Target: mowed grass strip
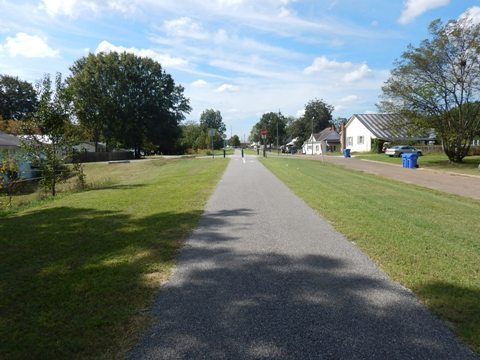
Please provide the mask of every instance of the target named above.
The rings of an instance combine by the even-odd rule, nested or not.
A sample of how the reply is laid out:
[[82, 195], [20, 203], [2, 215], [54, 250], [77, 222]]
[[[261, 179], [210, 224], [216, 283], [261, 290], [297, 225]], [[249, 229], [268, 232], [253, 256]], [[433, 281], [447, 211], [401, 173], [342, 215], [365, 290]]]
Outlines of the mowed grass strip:
[[266, 158], [261, 161], [294, 192], [333, 224], [338, 231], [357, 244], [382, 268], [394, 279], [415, 292], [420, 299], [432, 310], [453, 325], [460, 337], [476, 351], [480, 353], [480, 201], [449, 195], [359, 172], [316, 161], [302, 161], [295, 159]]
[[206, 202], [228, 164], [228, 159], [185, 159], [138, 161], [127, 164], [96, 164], [86, 166], [87, 180], [93, 182], [94, 190], [67, 195], [0, 219], [0, 359], [103, 359], [122, 358], [135, 341], [148, 322], [150, 306], [154, 295], [171, 271], [179, 246], [197, 224]]
[[[445, 154], [433, 153], [428, 153], [418, 158], [418, 163], [420, 167], [425, 167], [439, 170], [480, 176], [480, 156], [469, 156], [464, 158], [463, 163], [451, 163]], [[356, 158], [390, 163], [402, 165], [402, 157], [390, 157], [384, 154], [355, 154]]]

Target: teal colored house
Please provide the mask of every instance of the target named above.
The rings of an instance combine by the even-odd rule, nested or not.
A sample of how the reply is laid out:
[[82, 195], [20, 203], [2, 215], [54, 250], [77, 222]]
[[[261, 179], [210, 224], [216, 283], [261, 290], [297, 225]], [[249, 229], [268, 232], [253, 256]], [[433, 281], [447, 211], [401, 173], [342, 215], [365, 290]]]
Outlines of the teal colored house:
[[16, 136], [0, 132], [0, 162], [5, 158], [18, 159], [19, 163], [20, 177], [26, 179], [30, 179], [34, 177], [34, 174], [31, 167], [30, 162], [26, 158], [21, 147], [21, 140]]

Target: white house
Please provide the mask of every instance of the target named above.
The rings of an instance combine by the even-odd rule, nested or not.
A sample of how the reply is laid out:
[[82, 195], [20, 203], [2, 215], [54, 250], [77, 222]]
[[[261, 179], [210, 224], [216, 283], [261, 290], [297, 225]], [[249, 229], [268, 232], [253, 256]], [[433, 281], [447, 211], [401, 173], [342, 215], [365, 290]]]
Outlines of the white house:
[[311, 134], [310, 138], [305, 141], [302, 147], [302, 152], [305, 154], [315, 155], [314, 154], [318, 155], [323, 153], [329, 151], [333, 152], [339, 150], [340, 144], [340, 137], [339, 133], [335, 130], [334, 126], [323, 130], [319, 133]]
[[415, 137], [409, 136], [406, 130], [402, 125], [406, 125], [407, 120], [398, 115], [392, 114], [354, 114], [347, 122], [342, 131], [343, 148], [349, 149], [353, 152], [368, 152], [372, 150], [372, 140], [377, 139], [385, 142], [398, 141], [423, 141], [427, 142], [435, 140], [435, 135], [432, 131], [430, 134]]

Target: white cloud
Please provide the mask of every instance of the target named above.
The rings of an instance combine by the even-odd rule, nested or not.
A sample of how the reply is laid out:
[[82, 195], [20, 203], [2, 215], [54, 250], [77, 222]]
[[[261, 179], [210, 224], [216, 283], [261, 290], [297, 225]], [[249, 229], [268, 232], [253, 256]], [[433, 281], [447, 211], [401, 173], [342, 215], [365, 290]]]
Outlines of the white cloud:
[[117, 0], [110, 0], [106, 1], [94, 0], [41, 0], [39, 7], [47, 12], [51, 16], [64, 15], [74, 17], [83, 12], [90, 12], [97, 13], [103, 10], [110, 10], [122, 13], [130, 13], [134, 12], [137, 6], [137, 1]]
[[44, 9], [49, 15], [54, 16], [59, 14], [63, 14], [67, 15], [72, 16], [73, 12], [73, 9], [77, 2], [76, 0], [42, 0], [41, 5], [40, 3], [40, 8]]
[[40, 58], [55, 57], [60, 53], [58, 51], [53, 49], [48, 46], [46, 38], [42, 38], [37, 35], [30, 35], [22, 32], [18, 32], [14, 37], [7, 37], [5, 41], [2, 46], [4, 50], [8, 55], [13, 57], [17, 56], [21, 56], [29, 58]]
[[350, 72], [344, 75], [343, 79], [347, 82], [352, 82], [364, 79], [365, 78], [372, 76], [372, 71], [366, 64], [362, 64], [357, 68]]
[[329, 60], [329, 59], [323, 56], [315, 59], [311, 66], [304, 69], [304, 74], [312, 74], [316, 72], [328, 71], [333, 70], [347, 70], [353, 68], [354, 64], [350, 62], [338, 62], [333, 60]]
[[360, 97], [356, 95], [348, 95], [339, 99], [335, 105], [334, 106], [335, 110], [337, 111], [341, 111], [347, 109], [349, 105], [353, 104], [359, 100], [360, 100]]
[[350, 104], [358, 100], [359, 100], [359, 96], [355, 95], [349, 95], [344, 97], [339, 100], [339, 103], [344, 104]]
[[95, 54], [102, 52], [108, 53], [111, 52], [117, 52], [121, 53], [125, 52], [134, 54], [141, 57], [147, 57], [159, 62], [162, 66], [166, 67], [183, 68], [188, 66], [188, 61], [182, 58], [173, 57], [169, 54], [165, 54], [157, 52], [151, 49], [140, 49], [133, 47], [128, 48], [121, 46], [117, 46], [112, 44], [107, 41], [102, 41], [95, 50]]
[[338, 62], [334, 60], [330, 60], [326, 57], [322, 56], [317, 58], [313, 61], [312, 65], [305, 68], [304, 73], [308, 75], [313, 74], [318, 72], [323, 73], [327, 72], [336, 74], [346, 82], [352, 82], [357, 81], [363, 79], [372, 75], [372, 70], [365, 64], [355, 64], [351, 62]]
[[231, 84], [223, 84], [219, 86], [215, 91], [219, 93], [228, 92], [238, 92], [239, 90], [239, 88]]
[[479, 24], [480, 22], [480, 7], [476, 6], [473, 6], [463, 13], [459, 18], [460, 19], [467, 19], [471, 21], [475, 24]]
[[298, 118], [304, 116], [305, 112], [305, 109], [300, 109], [299, 111], [298, 109], [295, 115]]
[[243, 0], [217, 0], [217, 2], [220, 6], [229, 7], [236, 7], [240, 5], [245, 1]]
[[405, 6], [402, 12], [398, 21], [402, 24], [406, 24], [410, 22], [425, 12], [432, 9], [448, 5], [450, 2], [450, 0], [407, 0], [404, 4]]
[[195, 87], [200, 88], [205, 87], [209, 84], [207, 82], [201, 79], [197, 80], [191, 83], [192, 86]]
[[208, 39], [208, 33], [204, 31], [201, 25], [188, 17], [182, 17], [177, 19], [166, 21], [164, 22], [164, 26], [166, 31], [168, 35], [176, 37], [183, 37], [195, 39]]

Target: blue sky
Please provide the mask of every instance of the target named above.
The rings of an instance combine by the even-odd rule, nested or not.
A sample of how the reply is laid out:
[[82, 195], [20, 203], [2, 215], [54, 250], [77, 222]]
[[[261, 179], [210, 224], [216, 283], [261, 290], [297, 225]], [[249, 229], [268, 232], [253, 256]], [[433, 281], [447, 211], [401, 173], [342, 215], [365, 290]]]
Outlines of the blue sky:
[[228, 130], [243, 138], [266, 111], [280, 111], [285, 115], [300, 116], [308, 100], [319, 98], [335, 106], [334, 116], [349, 117], [355, 113], [375, 112], [382, 85], [387, 78], [394, 62], [410, 44], [416, 45], [428, 36], [428, 24], [437, 17], [445, 21], [458, 18], [467, 12], [476, 19], [480, 19], [480, 1], [468, 0], [248, 0], [214, 0], [204, 1], [182, 0], [20, 0], [12, 1], [0, 0], [0, 73], [12, 75], [33, 82], [46, 73], [62, 72], [64, 76], [69, 76], [69, 68], [75, 60], [91, 52], [108, 51], [127, 51], [154, 58], [183, 86], [193, 109], [186, 119], [198, 120], [202, 111], [208, 108], [220, 109]]

